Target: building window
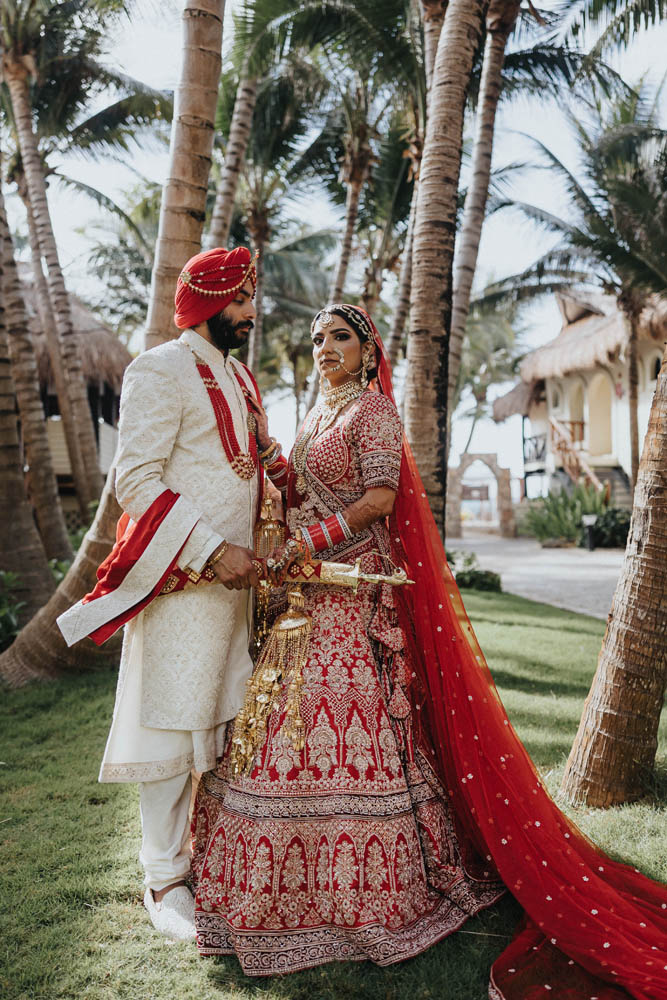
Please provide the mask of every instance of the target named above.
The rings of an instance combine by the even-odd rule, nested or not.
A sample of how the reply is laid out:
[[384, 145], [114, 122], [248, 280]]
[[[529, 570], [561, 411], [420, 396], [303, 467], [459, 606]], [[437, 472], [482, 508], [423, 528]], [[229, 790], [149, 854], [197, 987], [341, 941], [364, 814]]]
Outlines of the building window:
[[650, 363], [650, 377], [652, 381], [656, 381], [658, 377], [660, 371], [661, 365], [661, 357], [657, 354], [654, 359]]

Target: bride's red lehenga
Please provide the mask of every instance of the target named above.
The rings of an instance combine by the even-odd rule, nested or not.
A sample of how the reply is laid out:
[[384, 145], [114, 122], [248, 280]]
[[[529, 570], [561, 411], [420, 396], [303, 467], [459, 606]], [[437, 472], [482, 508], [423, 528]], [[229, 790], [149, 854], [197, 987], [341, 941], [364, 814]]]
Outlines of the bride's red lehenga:
[[335, 425], [311, 441], [306, 466], [307, 495], [298, 494], [291, 460], [286, 500], [291, 531], [344, 510], [373, 485], [398, 488], [393, 515], [324, 554], [335, 561], [353, 562], [361, 554], [363, 569], [386, 571], [384, 556], [406, 567], [415, 587], [361, 586], [356, 596], [343, 587], [304, 586], [313, 625], [301, 699], [306, 748], [298, 753], [283, 735], [284, 697], [271, 716], [264, 743], [249, 776], [232, 776], [226, 758], [200, 781], [193, 820], [197, 942], [202, 954], [236, 954], [248, 975], [285, 973], [336, 960], [371, 960], [383, 966], [415, 955], [450, 933], [508, 889], [523, 907], [526, 916], [514, 939], [491, 968], [490, 1000], [529, 1000], [551, 996], [567, 1000], [667, 1000], [667, 889], [601, 853], [556, 807], [507, 717], [464, 610], [393, 401], [389, 366], [378, 333], [364, 312], [377, 344], [377, 390], [364, 393]]

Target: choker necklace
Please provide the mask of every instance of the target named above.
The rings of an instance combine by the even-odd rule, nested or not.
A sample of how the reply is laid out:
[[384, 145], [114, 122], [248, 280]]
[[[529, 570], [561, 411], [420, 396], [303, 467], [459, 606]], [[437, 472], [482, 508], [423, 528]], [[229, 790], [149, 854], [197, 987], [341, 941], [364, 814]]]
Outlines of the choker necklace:
[[323, 431], [334, 422], [340, 410], [349, 402], [360, 397], [365, 390], [361, 383], [356, 381], [350, 381], [340, 386], [326, 389], [322, 398], [317, 405], [320, 416], [318, 431]]
[[311, 417], [303, 434], [294, 447], [292, 462], [297, 476], [295, 485], [298, 493], [305, 496], [307, 490], [307, 484], [305, 476], [307, 455], [314, 436], [320, 434], [331, 426], [335, 421], [341, 409], [350, 402], [360, 397], [366, 390], [359, 381], [350, 381], [340, 386], [331, 388], [325, 391], [323, 396], [311, 412]]

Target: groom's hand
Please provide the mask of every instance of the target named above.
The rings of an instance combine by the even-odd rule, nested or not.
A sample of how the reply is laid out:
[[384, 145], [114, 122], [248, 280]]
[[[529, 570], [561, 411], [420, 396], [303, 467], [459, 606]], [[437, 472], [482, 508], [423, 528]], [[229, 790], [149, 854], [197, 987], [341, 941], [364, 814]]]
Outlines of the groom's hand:
[[218, 578], [228, 590], [238, 590], [247, 589], [253, 586], [257, 586], [259, 582], [257, 571], [253, 564], [254, 553], [250, 549], [230, 543], [223, 556], [215, 562], [213, 568]]

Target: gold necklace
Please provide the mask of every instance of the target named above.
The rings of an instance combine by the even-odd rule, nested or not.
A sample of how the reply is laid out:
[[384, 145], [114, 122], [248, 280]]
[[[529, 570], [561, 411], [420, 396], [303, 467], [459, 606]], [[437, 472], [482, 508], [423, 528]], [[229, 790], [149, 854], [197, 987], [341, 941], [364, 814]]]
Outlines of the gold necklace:
[[307, 458], [310, 446], [315, 436], [321, 434], [334, 423], [340, 411], [350, 402], [360, 397], [366, 390], [359, 381], [351, 381], [337, 387], [333, 387], [325, 392], [323, 397], [312, 410], [308, 424], [294, 448], [292, 460], [297, 477], [295, 486], [299, 494], [305, 495], [307, 491], [307, 482], [305, 476]]

